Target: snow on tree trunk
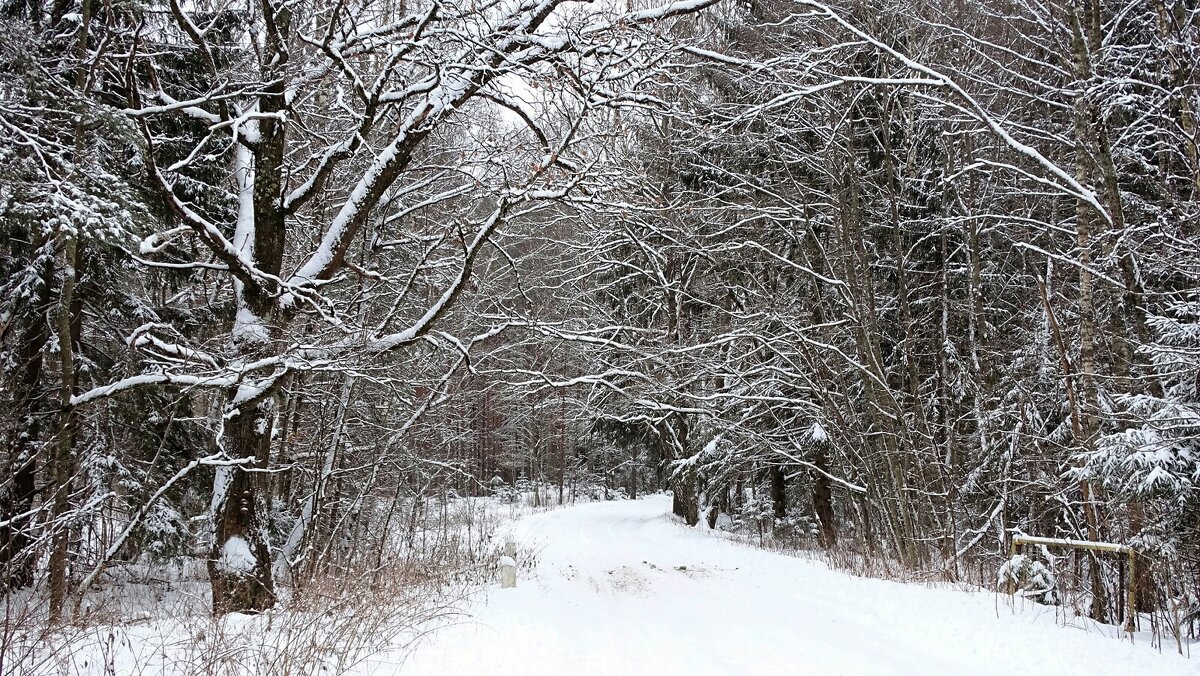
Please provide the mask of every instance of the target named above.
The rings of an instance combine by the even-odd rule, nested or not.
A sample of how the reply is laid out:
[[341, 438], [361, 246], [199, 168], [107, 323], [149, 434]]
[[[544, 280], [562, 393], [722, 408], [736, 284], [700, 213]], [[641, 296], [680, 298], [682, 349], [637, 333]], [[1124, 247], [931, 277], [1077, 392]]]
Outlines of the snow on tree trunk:
[[232, 612], [260, 612], [273, 606], [276, 600], [268, 540], [263, 481], [269, 475], [251, 470], [265, 467], [269, 456], [273, 411], [269, 400], [256, 406], [248, 406], [226, 422], [225, 433], [226, 453], [233, 458], [253, 458], [246, 466], [232, 466], [219, 472], [219, 480], [227, 482], [225, 486], [217, 485], [218, 504], [214, 506], [213, 540], [208, 566], [212, 589], [212, 605], [214, 614], [221, 615]]

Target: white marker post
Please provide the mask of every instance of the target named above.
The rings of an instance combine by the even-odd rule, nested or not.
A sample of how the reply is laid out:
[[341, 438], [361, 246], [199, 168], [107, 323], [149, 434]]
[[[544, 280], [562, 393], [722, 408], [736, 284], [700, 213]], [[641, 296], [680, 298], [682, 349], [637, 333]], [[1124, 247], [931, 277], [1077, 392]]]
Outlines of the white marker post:
[[501, 578], [502, 588], [515, 588], [516, 584], [516, 563], [515, 559], [516, 545], [510, 536], [505, 543], [505, 555], [501, 557], [498, 562], [501, 572]]

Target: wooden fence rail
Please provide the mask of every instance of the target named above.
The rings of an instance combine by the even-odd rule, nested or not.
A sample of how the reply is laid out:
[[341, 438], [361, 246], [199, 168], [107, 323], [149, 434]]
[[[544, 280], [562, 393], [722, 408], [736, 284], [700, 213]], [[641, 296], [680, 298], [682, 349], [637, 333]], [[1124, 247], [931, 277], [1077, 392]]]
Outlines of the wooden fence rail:
[[[1131, 634], [1135, 631], [1136, 605], [1136, 564], [1137, 552], [1131, 547], [1121, 544], [1041, 537], [1013, 534], [1011, 541], [1011, 555], [1016, 557], [1019, 546], [1026, 545], [1069, 548], [1120, 554], [1128, 556], [1129, 567], [1126, 586], [1128, 611], [1126, 615], [1125, 630]], [[1015, 585], [1011, 580], [1008, 585], [1010, 594], [1015, 594]]]

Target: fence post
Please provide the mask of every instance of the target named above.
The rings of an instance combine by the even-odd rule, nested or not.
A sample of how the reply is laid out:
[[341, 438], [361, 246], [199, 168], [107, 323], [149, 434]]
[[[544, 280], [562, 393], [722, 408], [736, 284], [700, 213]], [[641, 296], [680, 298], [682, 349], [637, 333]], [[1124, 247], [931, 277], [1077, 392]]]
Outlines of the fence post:
[[1010, 535], [1010, 557], [1009, 564], [1010, 568], [1007, 581], [1006, 580], [1007, 594], [1011, 596], [1016, 593], [1015, 576], [1011, 568], [1011, 562], [1016, 557], [1018, 549], [1018, 543], [1015, 535]]
[[516, 584], [516, 563], [515, 559], [516, 545], [511, 537], [505, 541], [505, 555], [501, 557], [498, 562], [501, 572], [501, 578], [502, 588], [515, 588]]
[[1129, 572], [1127, 587], [1127, 605], [1128, 609], [1125, 629], [1130, 635], [1131, 640], [1136, 627], [1136, 605], [1137, 575], [1136, 562], [1137, 552], [1132, 548], [1128, 548]]

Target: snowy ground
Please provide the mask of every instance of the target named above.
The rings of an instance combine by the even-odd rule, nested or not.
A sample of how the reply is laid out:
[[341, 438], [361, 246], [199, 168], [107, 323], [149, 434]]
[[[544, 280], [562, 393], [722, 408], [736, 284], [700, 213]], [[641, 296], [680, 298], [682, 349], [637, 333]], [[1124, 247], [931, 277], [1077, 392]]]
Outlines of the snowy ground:
[[1013, 611], [990, 593], [975, 593], [851, 577], [814, 562], [754, 549], [670, 521], [668, 497], [656, 496], [644, 500], [589, 504], [530, 516], [513, 525], [513, 535], [523, 545], [538, 543], [542, 551], [535, 578], [522, 580], [517, 589], [490, 588], [471, 609], [475, 620], [440, 630], [406, 659], [377, 658], [364, 666], [363, 673], [432, 675], [455, 674], [997, 674], [1200, 674], [1200, 662], [1153, 650], [1144, 639], [1137, 645], [1109, 637], [1110, 627], [1058, 626], [1052, 610], [1034, 605]]

